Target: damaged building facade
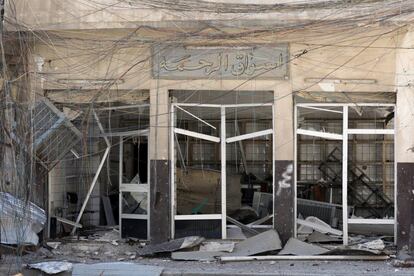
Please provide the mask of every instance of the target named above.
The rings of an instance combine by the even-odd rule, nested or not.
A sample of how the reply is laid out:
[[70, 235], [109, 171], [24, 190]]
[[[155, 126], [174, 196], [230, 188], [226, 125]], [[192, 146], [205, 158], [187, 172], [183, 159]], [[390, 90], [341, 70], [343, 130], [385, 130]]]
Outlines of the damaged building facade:
[[342, 237], [345, 245], [353, 234], [390, 236], [399, 248], [413, 246], [414, 170], [414, 88], [414, 63], [412, 15], [413, 1], [355, 1], [308, 1], [307, 5], [284, 0], [282, 4], [272, 4], [268, 1], [239, 1], [201, 1], [195, 7], [193, 1], [104, 1], [90, 6], [80, 1], [32, 0], [16, 2], [6, 10], [6, 29], [19, 44], [23, 39], [27, 48], [24, 54], [30, 87], [25, 98], [32, 109], [34, 150], [40, 168], [36, 180], [34, 202], [46, 210], [47, 219], [44, 237], [73, 234], [78, 231], [103, 225], [119, 225], [121, 235], [156, 242], [195, 235], [211, 238], [234, 239], [246, 232], [253, 235], [274, 227], [284, 242], [311, 227], [324, 227]]

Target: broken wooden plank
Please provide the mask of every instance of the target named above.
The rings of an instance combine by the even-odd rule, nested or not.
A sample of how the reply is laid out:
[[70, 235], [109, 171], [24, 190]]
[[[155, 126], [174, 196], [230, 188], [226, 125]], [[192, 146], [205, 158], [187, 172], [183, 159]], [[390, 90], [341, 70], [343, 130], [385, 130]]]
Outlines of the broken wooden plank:
[[80, 224], [69, 220], [61, 217], [56, 217], [56, 220], [69, 225], [74, 226], [77, 228], [81, 228], [84, 227]]
[[219, 260], [223, 262], [249, 261], [253, 261], [255, 260], [259, 261], [263, 261], [294, 260], [338, 260], [348, 261], [352, 260], [365, 261], [382, 261], [390, 259], [390, 257], [386, 255], [377, 256], [367, 255], [352, 255], [348, 256], [338, 255], [326, 255], [304, 256], [289, 256], [273, 255], [268, 256], [225, 256], [219, 257]]

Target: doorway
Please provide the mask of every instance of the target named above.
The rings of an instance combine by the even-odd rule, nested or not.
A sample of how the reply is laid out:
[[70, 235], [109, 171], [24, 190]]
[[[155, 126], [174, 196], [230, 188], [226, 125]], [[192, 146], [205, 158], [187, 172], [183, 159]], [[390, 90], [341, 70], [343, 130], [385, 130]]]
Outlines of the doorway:
[[[215, 104], [205, 103], [172, 103], [171, 108], [171, 123], [170, 140], [172, 144], [170, 149], [171, 163], [171, 175], [172, 183], [171, 187], [172, 201], [171, 211], [172, 223], [171, 227], [172, 237], [177, 238], [192, 235], [199, 235], [209, 238], [232, 238], [236, 229], [242, 234], [241, 230], [252, 229], [248, 234], [259, 233], [260, 229], [272, 228], [273, 202], [274, 148], [273, 105], [272, 101], [258, 103]], [[254, 223], [259, 219], [261, 223]]]

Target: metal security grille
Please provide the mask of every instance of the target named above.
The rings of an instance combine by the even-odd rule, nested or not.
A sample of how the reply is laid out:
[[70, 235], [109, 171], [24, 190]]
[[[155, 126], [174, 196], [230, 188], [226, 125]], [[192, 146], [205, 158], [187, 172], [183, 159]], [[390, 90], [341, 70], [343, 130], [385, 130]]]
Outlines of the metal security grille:
[[51, 102], [44, 98], [37, 101], [33, 109], [34, 135], [34, 148], [38, 159], [49, 171], [79, 142], [82, 136], [79, 130], [66, 118], [64, 114], [55, 107]]

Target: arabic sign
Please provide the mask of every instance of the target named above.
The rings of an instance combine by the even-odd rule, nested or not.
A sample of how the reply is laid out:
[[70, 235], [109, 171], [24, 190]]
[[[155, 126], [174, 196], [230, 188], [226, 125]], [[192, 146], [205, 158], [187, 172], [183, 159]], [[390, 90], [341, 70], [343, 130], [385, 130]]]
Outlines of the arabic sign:
[[220, 47], [192, 48], [180, 46], [157, 46], [153, 48], [153, 74], [154, 78], [169, 79], [286, 79], [288, 76], [288, 47], [284, 43], [283, 45], [259, 47], [240, 47], [226, 48]]

